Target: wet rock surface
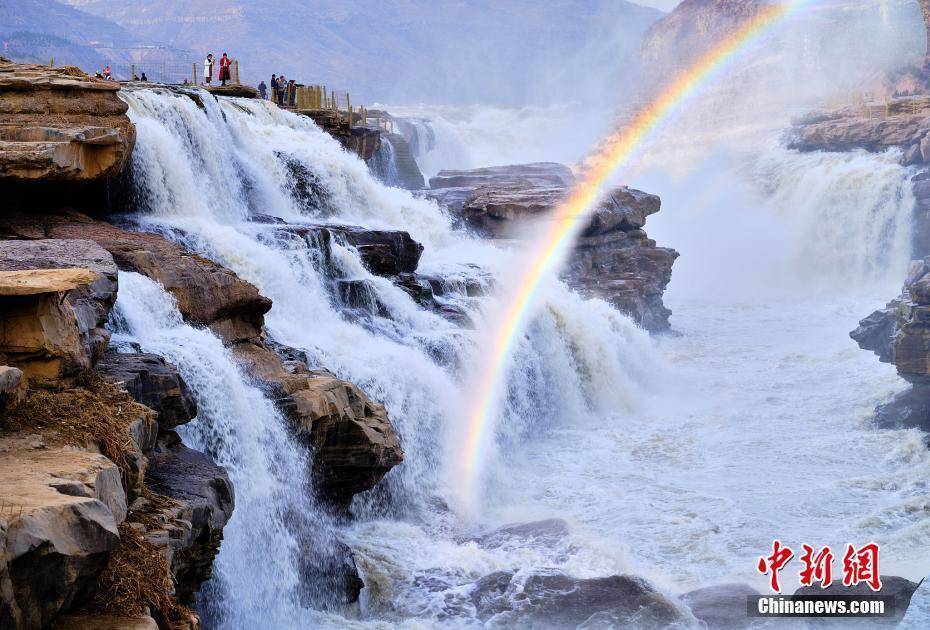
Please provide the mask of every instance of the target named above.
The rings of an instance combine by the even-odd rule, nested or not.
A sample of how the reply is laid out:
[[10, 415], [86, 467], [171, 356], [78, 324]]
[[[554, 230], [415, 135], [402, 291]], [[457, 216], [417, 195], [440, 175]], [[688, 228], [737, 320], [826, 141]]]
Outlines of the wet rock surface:
[[276, 399], [278, 405], [290, 421], [297, 436], [313, 450], [314, 454], [311, 474], [321, 495], [336, 505], [345, 506], [355, 494], [371, 489], [393, 467], [404, 459], [399, 439], [383, 405], [374, 402], [354, 384], [337, 378], [325, 371], [311, 370], [301, 361], [283, 361], [272, 349], [252, 344], [240, 344], [233, 349], [235, 357]]
[[0, 218], [0, 233], [19, 239], [83, 239], [93, 241], [111, 254], [119, 269], [140, 273], [158, 282], [177, 299], [179, 309], [186, 320], [194, 324], [207, 326], [227, 343], [256, 338], [261, 335], [264, 315], [271, 307], [271, 301], [260, 295], [256, 287], [240, 278], [232, 271], [202, 256], [195, 254], [157, 234], [130, 231], [72, 212], [62, 212], [35, 217], [12, 213]]
[[[642, 229], [648, 216], [660, 211], [660, 197], [621, 186], [609, 192], [593, 213], [591, 219], [580, 236], [562, 274], [567, 283], [584, 295], [602, 298], [629, 315], [648, 331], [660, 331], [669, 328], [670, 311], [662, 303], [663, 293], [671, 278], [672, 266], [678, 254], [675, 250], [657, 246]], [[442, 171], [430, 181], [435, 189], [422, 193], [443, 205], [466, 226], [481, 234], [494, 238], [520, 237], [520, 222], [541, 217], [555, 208], [564, 197], [573, 180], [572, 171], [561, 165], [544, 163], [459, 171]]]
[[113, 177], [125, 167], [135, 142], [135, 129], [126, 114], [128, 106], [116, 96], [120, 88], [119, 83], [95, 79], [72, 67], [52, 68], [45, 66], [13, 63], [0, 56], [0, 180], [20, 182], [39, 181], [83, 181]]
[[675, 606], [644, 580], [634, 576], [622, 575], [590, 579], [579, 579], [555, 571], [535, 574], [519, 579], [509, 572], [495, 572], [478, 580], [470, 597], [479, 619], [488, 623], [509, 627], [556, 628], [574, 627], [589, 623], [593, 627], [662, 627], [682, 619], [683, 615]]
[[96, 370], [104, 379], [117, 384], [126, 389], [135, 400], [157, 412], [157, 420], [160, 430], [172, 429], [193, 419], [197, 413], [196, 400], [176, 368], [160, 356], [147, 353], [122, 353], [111, 351], [105, 354], [97, 364]]
[[704, 623], [709, 628], [724, 630], [733, 630], [749, 627], [754, 618], [748, 616], [747, 605], [748, 597], [761, 594], [757, 590], [746, 584], [740, 583], [726, 583], [706, 587], [687, 592], [681, 596], [681, 600], [686, 604], [695, 618]]
[[[331, 224], [292, 224], [278, 223], [272, 232], [279, 238], [298, 237], [320, 252], [324, 262], [331, 260], [333, 242], [349, 245], [357, 250], [363, 263], [372, 274], [389, 277], [404, 273], [410, 273], [416, 270], [424, 247], [412, 238], [408, 232], [397, 230], [372, 230], [355, 226]], [[277, 223], [274, 217], [257, 217], [260, 222]]]
[[154, 502], [149, 498], [139, 499], [144, 504], [134, 506], [147, 512], [145, 536], [157, 547], [164, 550], [176, 583], [176, 592], [181, 601], [192, 602], [202, 583], [211, 577], [213, 561], [219, 550], [223, 529], [231, 517], [234, 509], [234, 490], [226, 471], [205, 454], [184, 446], [175, 432], [164, 432], [159, 437], [146, 478], [147, 487], [171, 500]]

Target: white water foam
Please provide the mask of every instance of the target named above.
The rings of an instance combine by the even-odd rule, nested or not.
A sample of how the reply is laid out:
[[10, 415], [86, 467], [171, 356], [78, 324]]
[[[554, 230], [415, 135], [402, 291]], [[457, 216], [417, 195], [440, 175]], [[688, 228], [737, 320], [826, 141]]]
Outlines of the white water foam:
[[[650, 220], [650, 235], [683, 251], [669, 297], [681, 337], [664, 338], [657, 344], [600, 301], [585, 302], [557, 285], [518, 350], [509, 382], [510, 397], [489, 469], [484, 524], [558, 516], [570, 522], [569, 534], [554, 545], [525, 540], [488, 550], [467, 539], [482, 526], [457, 521], [443, 469], [447, 430], [462, 406], [461, 373], [475, 360], [473, 333], [421, 308], [394, 285], [367, 272], [352, 247], [337, 247], [329, 270], [307, 244], [271, 238], [274, 226], [244, 220], [258, 214], [408, 230], [426, 246], [421, 271], [479, 280], [474, 263], [493, 275], [505, 268], [512, 253], [453, 232], [436, 206], [375, 182], [360, 163], [310, 122], [259, 102], [208, 99], [205, 112], [184, 96], [148, 90], [125, 94], [140, 135], [133, 169], [143, 189], [157, 190], [140, 220], [151, 229], [180, 228], [184, 242], [236, 270], [275, 302], [266, 319], [270, 335], [355, 383], [386, 405], [405, 445], [406, 461], [386, 477], [382, 490], [355, 502], [356, 522], [338, 531], [353, 549], [366, 582], [359, 623], [473, 623], [468, 595], [476, 579], [496, 569], [526, 574], [547, 566], [584, 578], [626, 572], [645, 574], [676, 590], [723, 579], [755, 580], [754, 560], [777, 534], [799, 545], [870, 536], [884, 543], [890, 568], [906, 573], [904, 557], [927, 545], [927, 517], [920, 479], [926, 479], [927, 456], [919, 432], [876, 432], [867, 425], [871, 407], [899, 386], [892, 370], [858, 349], [845, 335], [857, 319], [892, 293], [887, 280], [904, 272], [907, 203], [904, 171], [882, 156], [782, 156], [780, 166], [760, 160], [754, 169], [716, 163], [711, 190], [663, 180], [650, 189], [664, 195], [665, 210]], [[362, 318], [347, 316], [336, 307], [326, 285], [333, 275], [367, 281], [387, 314]], [[812, 245], [834, 250], [813, 265], [834, 286], [829, 298], [803, 287], [792, 270], [812, 256]], [[322, 193], [310, 202], [296, 195], [288, 160], [300, 162]], [[225, 596], [231, 599], [256, 587], [250, 572], [231, 578]], [[844, 229], [824, 229], [800, 247], [795, 238], [825, 220], [842, 220]], [[452, 299], [479, 317], [482, 299], [459, 294]], [[848, 290], [848, 278], [872, 277], [866, 296]], [[238, 544], [231, 529], [220, 555], [220, 565]], [[717, 292], [711, 279], [726, 287], [756, 287], [753, 293]], [[802, 178], [809, 169], [825, 180], [812, 189]], [[771, 277], [786, 285], [776, 296], [765, 293]], [[775, 187], [768, 190], [747, 179], [755, 172]], [[720, 254], [720, 239], [735, 246], [729, 259]], [[326, 617], [322, 623], [349, 623], [345, 617]], [[715, 256], [721, 265], [700, 271]]]

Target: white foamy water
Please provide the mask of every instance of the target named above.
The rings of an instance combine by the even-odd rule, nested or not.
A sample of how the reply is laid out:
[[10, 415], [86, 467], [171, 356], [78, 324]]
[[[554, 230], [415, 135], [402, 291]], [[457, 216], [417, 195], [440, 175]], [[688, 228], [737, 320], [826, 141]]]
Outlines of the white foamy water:
[[[553, 567], [582, 578], [627, 573], [646, 575], [669, 593], [729, 578], [758, 583], [754, 562], [776, 535], [793, 545], [877, 541], [884, 544], [885, 571], [915, 577], [929, 561], [914, 550], [929, 548], [923, 482], [927, 477], [927, 452], [917, 431], [874, 431], [867, 422], [873, 406], [901, 386], [892, 369], [859, 350], [847, 335], [861, 317], [895, 293], [906, 262], [909, 204], [905, 172], [888, 156], [803, 156], [781, 151], [751, 162], [709, 161], [703, 170], [672, 181], [645, 172], [642, 187], [663, 195], [664, 211], [649, 220], [650, 235], [682, 252], [668, 298], [679, 335], [652, 339], [601, 301], [584, 301], [556, 283], [518, 349], [508, 384], [508, 400], [486, 471], [481, 522], [459, 520], [447, 465], [458, 444], [449, 441], [467, 396], [462, 384], [477, 361], [475, 333], [418, 306], [390, 281], [368, 274], [353, 248], [336, 244], [330, 261], [304, 240], [283, 237], [272, 224], [248, 221], [257, 215], [407, 230], [426, 247], [419, 271], [443, 275], [454, 289], [446, 298], [479, 322], [491, 297], [467, 297], [463, 282], [503, 276], [514, 253], [451, 231], [449, 218], [433, 204], [377, 183], [362, 164], [309, 122], [260, 102], [206, 99], [205, 112], [186, 97], [150, 90], [125, 93], [139, 136], [133, 165], [138, 186], [151, 194], [137, 219], [232, 268], [275, 302], [265, 321], [271, 338], [304, 351], [310, 361], [356, 383], [386, 406], [403, 442], [406, 458], [375, 491], [355, 500], [353, 523], [325, 525], [351, 546], [366, 584], [359, 609], [319, 612], [294, 598], [267, 598], [265, 572], [288, 584], [294, 562], [285, 549], [294, 534], [274, 525], [276, 514], [296, 507], [325, 523], [313, 503], [280, 495], [275, 509], [247, 508], [264, 495], [246, 482], [218, 559], [221, 580], [207, 593], [214, 606], [229, 609], [219, 625], [243, 628], [264, 614], [268, 626], [292, 626], [281, 619], [311, 619], [320, 626], [476, 624], [471, 594], [476, 580], [498, 569], [524, 576]], [[241, 439], [223, 440], [232, 479], [249, 478], [253, 458], [299, 463], [300, 454], [276, 428], [260, 440], [261, 428], [280, 422], [270, 404], [244, 382], [217, 341], [176, 322], [176, 315], [128, 326], [140, 344], [179, 363], [200, 398], [216, 396], [215, 382], [197, 374], [194, 357], [204, 352], [210, 375], [228, 375], [247, 404], [197, 418], [189, 435], [195, 439], [213, 425], [248, 429]], [[493, 548], [470, 539], [498, 524], [553, 517], [569, 522], [568, 534], [545, 540], [511, 539]], [[361, 280], [380, 309], [348, 312], [332, 291], [334, 280]], [[271, 523], [262, 567], [249, 568], [256, 522]], [[127, 283], [131, 297], [155, 290]], [[297, 185], [298, 170], [313, 186]], [[121, 294], [121, 313], [131, 308]]]

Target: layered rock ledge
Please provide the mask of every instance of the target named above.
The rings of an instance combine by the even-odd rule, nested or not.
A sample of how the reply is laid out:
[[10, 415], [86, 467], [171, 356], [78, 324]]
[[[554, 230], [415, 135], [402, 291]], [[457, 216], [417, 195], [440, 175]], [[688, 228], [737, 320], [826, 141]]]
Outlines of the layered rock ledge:
[[[563, 273], [563, 278], [582, 294], [605, 299], [649, 331], [668, 330], [670, 312], [662, 302], [663, 293], [671, 278], [673, 264], [678, 255], [675, 250], [657, 246], [643, 230], [647, 217], [660, 209], [660, 197], [624, 187], [611, 190], [597, 208], [579, 238]], [[433, 189], [423, 193], [446, 207], [462, 224], [485, 236], [496, 238], [520, 237], [520, 222], [543, 217], [563, 199], [574, 178], [567, 166], [551, 163], [532, 164], [485, 168], [468, 171], [443, 171], [429, 181]]]
[[179, 309], [186, 319], [194, 324], [207, 326], [228, 343], [257, 338], [262, 334], [263, 316], [271, 307], [271, 301], [260, 294], [255, 286], [241, 279], [233, 272], [202, 256], [195, 254], [157, 234], [129, 231], [75, 212], [66, 211], [33, 216], [16, 212], [0, 218], [0, 235], [43, 242], [47, 239], [80, 239], [94, 242], [108, 252], [120, 269], [140, 273], [158, 282], [177, 299]]
[[119, 83], [91, 78], [75, 67], [50, 68], [45, 66], [17, 64], [0, 57], [0, 180], [33, 181], [84, 181], [117, 176], [127, 163], [135, 141], [135, 129], [126, 115], [128, 106], [116, 96], [120, 88]]
[[862, 349], [873, 351], [881, 361], [895, 365], [899, 375], [909, 383], [910, 387], [876, 409], [876, 422], [882, 427], [918, 427], [930, 431], [930, 256], [920, 261], [912, 261], [902, 294], [860, 321], [859, 326], [849, 334]]

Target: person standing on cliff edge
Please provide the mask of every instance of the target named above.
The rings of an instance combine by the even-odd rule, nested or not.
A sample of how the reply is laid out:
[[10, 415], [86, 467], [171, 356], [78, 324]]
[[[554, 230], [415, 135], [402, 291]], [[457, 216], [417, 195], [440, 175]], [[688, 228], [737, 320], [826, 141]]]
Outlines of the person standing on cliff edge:
[[224, 51], [220, 60], [220, 72], [219, 77], [222, 86], [226, 86], [226, 81], [230, 80], [230, 72], [231, 60], [227, 57], [227, 53]]
[[261, 99], [264, 100], [266, 99], [267, 87], [264, 81], [263, 80], [259, 82], [258, 89]]
[[206, 56], [204, 63], [204, 82], [208, 87], [212, 80], [214, 61], [211, 53]]

